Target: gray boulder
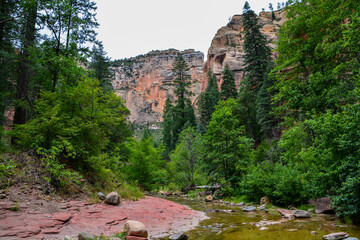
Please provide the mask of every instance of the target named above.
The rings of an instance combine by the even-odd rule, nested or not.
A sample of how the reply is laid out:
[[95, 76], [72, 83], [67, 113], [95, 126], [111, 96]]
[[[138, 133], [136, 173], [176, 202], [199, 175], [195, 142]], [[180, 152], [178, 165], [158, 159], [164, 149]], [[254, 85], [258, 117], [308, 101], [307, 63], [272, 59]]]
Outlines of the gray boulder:
[[112, 205], [118, 205], [120, 202], [120, 198], [117, 192], [112, 192], [108, 194], [105, 199], [105, 203]]
[[247, 207], [243, 208], [243, 212], [252, 212], [256, 210], [256, 207], [252, 206]]
[[187, 240], [188, 238], [188, 236], [186, 234], [182, 233], [175, 233], [177, 234], [172, 234], [169, 238], [169, 240]]
[[308, 212], [303, 210], [295, 210], [293, 214], [295, 218], [310, 218], [311, 216], [312, 215]]
[[326, 235], [323, 236], [323, 239], [326, 240], [336, 240], [345, 239], [349, 237], [349, 235], [345, 232], [336, 232], [338, 233], [333, 233]]

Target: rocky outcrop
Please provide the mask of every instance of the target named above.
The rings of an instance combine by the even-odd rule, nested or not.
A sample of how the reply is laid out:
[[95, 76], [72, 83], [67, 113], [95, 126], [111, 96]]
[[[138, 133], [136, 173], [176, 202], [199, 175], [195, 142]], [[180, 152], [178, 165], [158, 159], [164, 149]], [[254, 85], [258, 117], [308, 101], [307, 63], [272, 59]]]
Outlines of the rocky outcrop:
[[[236, 86], [240, 87], [240, 81], [244, 78], [244, 74], [243, 70], [244, 66], [244, 51], [243, 46], [244, 36], [242, 20], [242, 15], [234, 15], [229, 23], [225, 26], [219, 29], [212, 41], [211, 45], [208, 51], [208, 56], [206, 64], [206, 68], [211, 68], [216, 75], [220, 78], [224, 68], [225, 64], [229, 64], [230, 69], [234, 72], [236, 80]], [[286, 20], [285, 15], [285, 11], [277, 11], [275, 13], [276, 19], [272, 21], [271, 12], [261, 12], [259, 15], [259, 22], [262, 26], [262, 33], [265, 35], [269, 42], [269, 46], [273, 49], [275, 48], [276, 35], [279, 31], [280, 28]], [[203, 92], [206, 88], [207, 84], [206, 79], [202, 86]], [[274, 52], [274, 58], [277, 53]]]
[[[174, 102], [174, 86], [173, 84], [174, 76], [172, 72], [172, 65], [179, 51], [174, 49], [162, 51], [152, 51], [147, 54], [132, 58], [116, 61], [111, 68], [115, 72], [115, 77], [113, 81], [113, 86], [117, 94], [121, 96], [126, 102], [127, 108], [131, 111], [130, 120], [136, 123], [158, 122], [162, 122], [162, 114], [166, 99], [169, 98]], [[190, 69], [190, 72], [193, 83], [191, 89], [194, 94], [191, 98], [193, 103], [201, 90], [201, 84], [204, 80], [203, 65], [204, 67], [204, 53], [190, 49], [181, 52]]]
[[[160, 51], [154, 51], [133, 58], [115, 61], [111, 68], [115, 74], [113, 82], [113, 86], [117, 94], [121, 96], [126, 102], [126, 106], [131, 111], [130, 121], [140, 124], [158, 122], [162, 122], [162, 115], [166, 99], [169, 98], [174, 102], [175, 101], [173, 80], [172, 65], [179, 51], [174, 49]], [[244, 77], [243, 67], [244, 63], [244, 56], [243, 43], [244, 35], [241, 15], [234, 15], [228, 25], [219, 29], [212, 41], [207, 56], [207, 61], [204, 65], [204, 54], [200, 52], [190, 49], [181, 52], [189, 66], [193, 84], [190, 90], [195, 94], [190, 98], [194, 104], [201, 91], [205, 91], [207, 85], [206, 73], [209, 66], [220, 79], [225, 65], [228, 64], [235, 75], [237, 88], [240, 86], [240, 82]], [[283, 24], [286, 20], [284, 10], [275, 12], [276, 19], [272, 21], [271, 12], [261, 12], [259, 15], [259, 21], [262, 26], [262, 31], [268, 40], [271, 48], [275, 48], [276, 35]], [[274, 58], [276, 54], [274, 51]]]

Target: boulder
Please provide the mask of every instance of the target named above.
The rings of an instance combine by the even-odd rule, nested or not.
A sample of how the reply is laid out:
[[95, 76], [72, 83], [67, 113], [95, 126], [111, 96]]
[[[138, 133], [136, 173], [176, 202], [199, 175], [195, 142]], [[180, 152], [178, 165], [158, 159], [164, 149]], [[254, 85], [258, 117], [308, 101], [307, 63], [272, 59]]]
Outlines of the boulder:
[[323, 236], [323, 239], [326, 240], [336, 240], [345, 239], [349, 237], [349, 235], [345, 232], [336, 232], [338, 233], [333, 233], [326, 235]]
[[146, 229], [144, 224], [138, 221], [136, 221], [130, 220], [126, 222], [123, 228], [123, 232], [127, 233], [128, 236], [133, 236], [146, 238], [148, 237], [148, 233], [147, 229]]
[[310, 218], [311, 216], [312, 215], [308, 212], [303, 210], [296, 210], [293, 214], [295, 218]]
[[349, 237], [347, 238], [343, 239], [345, 240], [360, 240], [358, 238], [354, 237]]
[[252, 206], [247, 207], [243, 208], [243, 212], [252, 212], [256, 210], [256, 207]]
[[205, 202], [212, 202], [213, 201], [213, 197], [210, 195], [209, 195], [205, 198]]
[[96, 238], [90, 234], [85, 232], [81, 232], [80, 234], [79, 232], [78, 239], [79, 240], [92, 240]]
[[264, 205], [265, 203], [265, 205], [271, 203], [270, 199], [266, 196], [265, 196], [261, 198], [260, 201], [260, 205]]
[[177, 234], [172, 234], [169, 238], [169, 240], [187, 240], [188, 238], [188, 236], [186, 234], [182, 233], [175, 233]]
[[293, 212], [292, 210], [282, 209], [277, 209], [277, 210], [283, 217], [288, 218], [292, 218], [294, 217]]
[[318, 232], [314, 231], [311, 231], [311, 235], [315, 235], [313, 236], [318, 235]]
[[330, 207], [332, 200], [331, 201], [330, 197], [322, 197], [324, 198], [317, 199], [315, 205], [315, 213], [326, 213], [330, 214], [334, 213], [334, 209]]
[[120, 202], [120, 198], [117, 192], [112, 192], [108, 194], [105, 199], [105, 203], [112, 205], [118, 205]]
[[102, 192], [98, 192], [97, 194], [100, 200], [105, 200], [106, 197], [105, 196]]

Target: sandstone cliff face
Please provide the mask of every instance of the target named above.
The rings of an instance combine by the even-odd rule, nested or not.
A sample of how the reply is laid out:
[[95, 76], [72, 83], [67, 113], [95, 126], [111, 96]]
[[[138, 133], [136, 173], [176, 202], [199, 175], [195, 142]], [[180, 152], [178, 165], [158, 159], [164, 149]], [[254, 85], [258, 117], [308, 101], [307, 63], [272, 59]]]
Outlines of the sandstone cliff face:
[[[113, 86], [117, 94], [121, 96], [126, 101], [126, 105], [131, 112], [130, 121], [140, 124], [151, 122], [161, 122], [164, 105], [167, 98], [170, 98], [174, 103], [174, 85], [172, 84], [174, 76], [171, 70], [174, 61], [179, 51], [174, 49], [162, 51], [152, 51], [145, 55], [140, 56], [115, 62], [112, 69], [115, 73], [115, 78], [113, 81]], [[204, 54], [190, 49], [181, 52], [190, 69], [190, 73], [192, 78], [193, 83], [191, 89], [194, 94], [191, 98], [193, 103], [201, 91], [201, 85], [204, 80], [203, 66], [204, 64]]]
[[[228, 25], [220, 28], [213, 39], [210, 47], [208, 51], [208, 56], [206, 64], [206, 68], [211, 68], [216, 75], [220, 78], [226, 63], [230, 68], [234, 72], [238, 89], [241, 81], [244, 77], [243, 67], [244, 63], [244, 54], [243, 45], [244, 37], [242, 19], [242, 15], [234, 15]], [[276, 19], [272, 21], [271, 12], [261, 12], [259, 15], [259, 22], [262, 26], [262, 31], [263, 33], [269, 41], [269, 45], [273, 50], [275, 47], [275, 42], [277, 38], [276, 34], [278, 33], [280, 28], [286, 20], [285, 11], [276, 11], [275, 13]], [[202, 86], [202, 91], [206, 90], [207, 83], [206, 78]]]

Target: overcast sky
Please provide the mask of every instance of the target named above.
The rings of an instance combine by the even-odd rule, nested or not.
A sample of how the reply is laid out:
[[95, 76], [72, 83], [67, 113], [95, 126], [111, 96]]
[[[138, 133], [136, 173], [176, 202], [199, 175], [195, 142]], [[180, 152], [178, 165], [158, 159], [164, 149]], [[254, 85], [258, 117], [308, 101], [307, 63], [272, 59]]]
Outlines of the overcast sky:
[[[241, 13], [246, 0], [95, 0], [98, 6], [97, 19], [100, 24], [98, 31], [98, 39], [103, 42], [105, 50], [112, 59], [118, 59], [132, 57], [146, 53], [152, 50], [163, 50], [171, 48], [182, 50], [190, 48], [204, 52], [205, 56], [213, 38], [219, 28], [227, 24], [231, 16]], [[258, 13], [263, 7], [268, 11], [269, 2], [272, 2], [275, 10], [277, 7], [277, 1], [269, 0], [248, 0], [250, 7]]]

